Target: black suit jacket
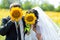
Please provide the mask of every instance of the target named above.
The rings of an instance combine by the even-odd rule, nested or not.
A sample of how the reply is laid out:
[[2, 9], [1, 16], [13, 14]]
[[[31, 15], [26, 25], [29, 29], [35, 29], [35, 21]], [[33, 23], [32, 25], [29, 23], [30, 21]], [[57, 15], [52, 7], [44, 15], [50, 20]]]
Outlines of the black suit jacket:
[[[3, 28], [0, 28], [0, 35], [4, 36], [5, 34], [6, 36], [6, 40], [17, 40], [17, 34], [16, 30], [15, 23], [11, 22], [13, 21], [9, 21], [10, 19], [10, 17], [6, 17], [8, 18], [4, 18], [2, 21]], [[19, 40], [21, 40], [21, 36], [20, 38], [21, 34], [19, 37]], [[19, 34], [18, 33], [18, 35], [19, 35]]]

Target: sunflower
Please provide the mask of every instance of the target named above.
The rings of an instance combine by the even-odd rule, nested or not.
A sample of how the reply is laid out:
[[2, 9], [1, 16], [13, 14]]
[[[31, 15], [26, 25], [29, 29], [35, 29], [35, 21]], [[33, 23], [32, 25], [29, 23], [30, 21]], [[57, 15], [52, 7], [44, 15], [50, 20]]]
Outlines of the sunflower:
[[28, 14], [26, 14], [24, 18], [24, 19], [27, 24], [34, 24], [36, 19], [35, 15], [32, 13]]
[[22, 11], [22, 9], [17, 7], [13, 7], [10, 12], [11, 19], [17, 21], [21, 19], [23, 14]]

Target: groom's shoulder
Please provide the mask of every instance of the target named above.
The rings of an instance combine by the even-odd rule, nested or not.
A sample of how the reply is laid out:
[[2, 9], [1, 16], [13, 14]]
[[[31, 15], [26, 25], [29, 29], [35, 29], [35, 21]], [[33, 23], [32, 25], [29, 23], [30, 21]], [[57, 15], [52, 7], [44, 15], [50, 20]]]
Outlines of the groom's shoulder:
[[9, 15], [8, 17], [2, 18], [2, 23], [5, 24], [10, 20], [10, 19]]
[[8, 17], [2, 18], [3, 21], [9, 21], [10, 19], [9, 15]]

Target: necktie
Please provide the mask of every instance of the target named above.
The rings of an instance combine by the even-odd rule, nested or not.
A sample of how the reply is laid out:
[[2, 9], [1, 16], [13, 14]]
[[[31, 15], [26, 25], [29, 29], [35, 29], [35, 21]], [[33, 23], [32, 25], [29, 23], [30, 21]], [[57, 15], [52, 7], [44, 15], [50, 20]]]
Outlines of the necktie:
[[16, 28], [17, 36], [17, 40], [21, 40], [21, 36], [20, 27], [18, 23], [16, 22], [15, 21]]
[[20, 27], [18, 24], [18, 39], [21, 40], [21, 36]]

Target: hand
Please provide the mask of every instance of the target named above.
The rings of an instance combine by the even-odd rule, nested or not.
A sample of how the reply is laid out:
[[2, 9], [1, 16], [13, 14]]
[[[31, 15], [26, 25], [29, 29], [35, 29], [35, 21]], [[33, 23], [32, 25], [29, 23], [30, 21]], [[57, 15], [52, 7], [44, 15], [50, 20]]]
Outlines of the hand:
[[37, 33], [36, 35], [38, 40], [42, 40], [42, 38], [41, 34]]

